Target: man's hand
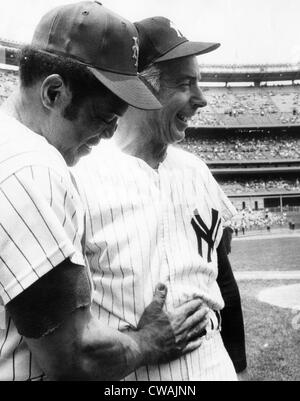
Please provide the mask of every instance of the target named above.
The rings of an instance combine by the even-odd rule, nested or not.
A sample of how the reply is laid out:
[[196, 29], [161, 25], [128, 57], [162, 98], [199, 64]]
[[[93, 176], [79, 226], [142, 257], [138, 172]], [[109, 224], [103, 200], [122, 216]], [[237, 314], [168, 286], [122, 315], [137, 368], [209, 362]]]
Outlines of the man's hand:
[[[207, 308], [203, 306], [200, 300], [189, 301], [177, 308], [171, 313], [162, 312], [167, 293], [165, 286], [156, 289], [153, 300], [142, 315], [137, 331], [121, 332], [102, 323], [91, 312], [89, 305], [80, 307], [69, 313], [58, 327], [47, 334], [37, 338], [24, 337], [38, 364], [50, 380], [120, 380], [133, 371], [146, 364], [151, 364], [168, 361], [196, 348], [201, 344], [199, 337], [206, 324], [206, 316]], [[78, 276], [75, 286], [73, 276], [77, 270], [70, 265], [70, 270], [66, 267], [53, 269], [52, 285], [51, 289], [57, 287], [61, 289], [68, 288], [66, 283], [76, 289], [88, 282], [86, 277]], [[29, 289], [25, 291], [15, 306], [10, 309], [15, 317], [22, 316], [24, 302], [31, 305], [27, 297], [31, 298], [33, 294], [32, 289], [37, 286], [34, 291], [45, 290], [41, 278], [37, 284], [33, 284]], [[36, 309], [32, 315], [32, 322], [36, 321]], [[25, 323], [30, 317], [27, 307]], [[62, 277], [64, 281], [63, 286], [59, 286]], [[32, 325], [25, 325], [31, 329]], [[70, 275], [66, 274], [69, 270]]]
[[208, 322], [208, 307], [199, 299], [190, 300], [178, 307], [172, 312], [165, 312], [162, 310], [167, 296], [167, 288], [162, 284], [158, 284], [155, 290], [153, 300], [145, 310], [138, 324], [136, 335], [143, 354], [145, 358], [144, 364], [153, 364], [159, 362], [167, 362], [195, 349], [201, 345], [202, 341], [201, 337], [205, 334], [205, 329]]

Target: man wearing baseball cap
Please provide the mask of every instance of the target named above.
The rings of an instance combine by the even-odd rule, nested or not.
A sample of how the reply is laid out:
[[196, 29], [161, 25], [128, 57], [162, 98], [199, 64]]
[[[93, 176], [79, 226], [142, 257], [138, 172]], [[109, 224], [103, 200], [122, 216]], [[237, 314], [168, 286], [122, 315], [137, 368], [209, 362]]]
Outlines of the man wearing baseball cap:
[[47, 13], [38, 24], [30, 47], [24, 49], [20, 57], [20, 85], [16, 94], [9, 100], [0, 114], [0, 247], [0, 380], [40, 380], [46, 375], [48, 379], [97, 380], [120, 379], [142, 365], [170, 360], [199, 346], [197, 336], [190, 336], [194, 326], [202, 318], [197, 311], [200, 302], [196, 300], [186, 302], [170, 313], [162, 310], [167, 292], [165, 285], [156, 283], [153, 295], [136, 327], [127, 326], [127, 331], [123, 333], [97, 320], [90, 310], [92, 287], [84, 256], [85, 220], [81, 202], [68, 168], [91, 149], [103, 137], [109, 137], [114, 133], [118, 117], [123, 115], [129, 104], [143, 109], [156, 109], [161, 105], [137, 76], [138, 46], [137, 32], [133, 24], [110, 11], [97, 2], [86, 1], [57, 8]]
[[[218, 264], [226, 264], [227, 273], [223, 275], [233, 290], [230, 295], [232, 304], [240, 308], [239, 294], [233, 276], [228, 273], [228, 261], [222, 245], [222, 222], [234, 214], [235, 210], [202, 161], [172, 145], [183, 139], [188, 120], [206, 103], [198, 84], [200, 77], [196, 56], [215, 50], [220, 44], [188, 41], [168, 18], [152, 17], [136, 23], [140, 41], [139, 66], [140, 75], [156, 95], [163, 106], [160, 110], [144, 111], [131, 108], [121, 120], [114, 138], [96, 148], [88, 158], [84, 159], [73, 169], [87, 212], [87, 232], [88, 256], [95, 287], [94, 308], [101, 322], [109, 321], [111, 326], [126, 330], [127, 325], [136, 325], [144, 307], [151, 299], [155, 283], [159, 281], [165, 284], [170, 291], [165, 307], [169, 312], [187, 300], [197, 299], [201, 301], [199, 309], [205, 316], [202, 322], [195, 325], [195, 332], [202, 336], [202, 345], [188, 354], [168, 363], [152, 364], [138, 369], [125, 379], [134, 380], [236, 380], [235, 369], [222, 341], [220, 333], [220, 311], [225, 305], [217, 282]], [[238, 371], [245, 368], [243, 356], [236, 366]]]

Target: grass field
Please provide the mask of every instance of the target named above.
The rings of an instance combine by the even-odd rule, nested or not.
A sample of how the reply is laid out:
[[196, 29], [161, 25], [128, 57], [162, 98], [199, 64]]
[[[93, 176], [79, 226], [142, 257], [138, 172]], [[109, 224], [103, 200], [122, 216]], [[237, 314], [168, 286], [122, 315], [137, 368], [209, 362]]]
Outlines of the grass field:
[[257, 301], [257, 295], [261, 289], [296, 283], [298, 281], [270, 281], [240, 282], [239, 286], [241, 294], [243, 306], [245, 325], [248, 368], [250, 379], [260, 381], [272, 380], [300, 381], [300, 329], [293, 328], [293, 321], [297, 320], [300, 324], [300, 312], [296, 313], [289, 309], [280, 308], [264, 303]]
[[300, 270], [300, 238], [272, 238], [268, 239], [257, 239], [234, 241], [232, 243], [232, 252], [230, 255], [230, 259], [234, 270]]
[[[268, 281], [258, 280], [254, 281], [243, 281], [239, 282], [244, 314], [248, 365], [250, 380], [264, 381], [269, 380], [300, 381], [300, 329], [292, 325], [296, 318], [300, 324], [300, 312], [295, 312], [290, 309], [281, 308], [258, 301], [257, 297], [260, 291], [267, 288], [296, 283], [298, 282], [293, 280], [283, 281], [276, 280]], [[230, 259], [235, 271], [255, 270], [259, 271], [270, 270], [278, 271], [283, 270], [300, 270], [300, 238], [284, 238], [276, 238], [248, 239], [233, 241]]]

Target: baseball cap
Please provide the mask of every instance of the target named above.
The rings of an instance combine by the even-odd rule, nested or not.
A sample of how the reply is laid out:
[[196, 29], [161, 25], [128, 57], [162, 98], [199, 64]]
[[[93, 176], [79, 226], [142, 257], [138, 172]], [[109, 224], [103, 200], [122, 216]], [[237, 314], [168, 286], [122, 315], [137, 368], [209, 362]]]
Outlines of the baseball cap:
[[95, 1], [83, 1], [58, 7], [50, 11], [42, 17], [33, 35], [32, 46], [40, 51], [69, 58], [85, 65], [88, 69], [98, 80], [115, 94], [131, 106], [142, 109], [157, 109], [162, 106], [159, 102], [138, 76], [137, 72], [139, 47], [137, 30], [132, 23], [116, 14]]
[[207, 53], [217, 49], [220, 45], [219, 43], [199, 42], [190, 41], [185, 37], [182, 34], [173, 23], [173, 22], [164, 17], [158, 16], [145, 19], [134, 23], [138, 31], [139, 35], [140, 47], [139, 64], [138, 69], [141, 71], [151, 64], [179, 58]]

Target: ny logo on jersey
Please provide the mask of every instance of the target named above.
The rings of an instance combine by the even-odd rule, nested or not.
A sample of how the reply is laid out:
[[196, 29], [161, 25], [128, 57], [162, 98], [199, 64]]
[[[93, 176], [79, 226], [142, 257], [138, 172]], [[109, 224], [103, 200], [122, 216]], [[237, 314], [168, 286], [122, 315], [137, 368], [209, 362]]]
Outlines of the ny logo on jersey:
[[220, 227], [221, 221], [219, 217], [219, 212], [212, 208], [212, 220], [210, 228], [206, 226], [206, 225], [200, 216], [198, 211], [199, 210], [195, 209], [193, 219], [192, 217], [191, 223], [195, 231], [197, 237], [198, 245], [198, 252], [202, 258], [203, 257], [202, 240], [204, 240], [208, 245], [207, 261], [212, 262], [211, 255], [214, 248], [215, 241]]
[[139, 50], [138, 37], [133, 37], [134, 45], [132, 47], [133, 53], [132, 57], [135, 61], [136, 60], [134, 65], [135, 65], [136, 68], [138, 66], [138, 62]]
[[183, 36], [182, 34], [172, 21], [170, 21], [170, 28], [174, 29], [175, 30], [178, 37], [183, 37]]

